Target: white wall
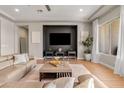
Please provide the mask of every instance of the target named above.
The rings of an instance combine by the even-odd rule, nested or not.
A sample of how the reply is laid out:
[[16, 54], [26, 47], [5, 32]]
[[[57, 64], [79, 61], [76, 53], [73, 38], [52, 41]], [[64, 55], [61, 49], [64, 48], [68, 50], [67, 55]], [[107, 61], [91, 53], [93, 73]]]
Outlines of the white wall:
[[112, 19], [116, 18], [120, 16], [120, 7], [119, 6], [115, 8], [110, 11], [106, 14], [100, 17], [99, 20], [99, 25], [100, 25], [109, 21], [114, 20]]
[[[116, 58], [117, 57], [112, 55], [100, 53], [96, 56], [98, 56], [98, 59], [100, 63], [105, 65], [111, 68], [114, 68]], [[118, 7], [112, 10], [108, 13], [104, 15], [99, 18], [99, 25], [103, 24], [114, 19], [115, 18], [119, 17], [120, 15], [120, 7]]]
[[18, 26], [15, 25], [15, 53], [19, 53], [19, 35], [18, 30]]
[[0, 16], [0, 34], [1, 32], [0, 37], [0, 55], [7, 55], [14, 54], [16, 50], [15, 49], [15, 33], [16, 35], [15, 30], [15, 23], [11, 21], [10, 20], [5, 18], [2, 16]]
[[[84, 52], [83, 48], [84, 49], [81, 43], [81, 32], [84, 31], [84, 32], [91, 31], [91, 24], [90, 24], [86, 22], [82, 23], [84, 22], [80, 23], [82, 22], [37, 22], [33, 23], [32, 21], [32, 23], [28, 23], [28, 21], [26, 24], [26, 22], [24, 23], [17, 23], [17, 25], [28, 25], [29, 27], [29, 53], [31, 56], [40, 57], [42, 58], [43, 56], [43, 25], [76, 25], [79, 27], [77, 28], [78, 34], [77, 32], [78, 36], [77, 38], [78, 42], [77, 43], [78, 53], [77, 55], [79, 59], [83, 59], [83, 50]], [[33, 44], [31, 41], [31, 35], [32, 31], [38, 31], [40, 32], [41, 40], [39, 44]]]
[[[42, 24], [38, 23], [33, 23], [29, 24], [29, 55], [37, 57], [43, 57], [43, 29]], [[33, 43], [32, 42], [32, 32], [34, 31], [39, 31], [40, 32], [40, 36], [41, 40], [40, 38], [40, 43], [35, 43], [37, 44]]]

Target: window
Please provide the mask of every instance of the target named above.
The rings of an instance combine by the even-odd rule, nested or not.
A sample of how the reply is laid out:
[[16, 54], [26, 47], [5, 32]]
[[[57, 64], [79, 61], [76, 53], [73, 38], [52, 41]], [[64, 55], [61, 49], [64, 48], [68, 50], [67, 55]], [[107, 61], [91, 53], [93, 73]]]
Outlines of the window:
[[99, 29], [99, 50], [101, 53], [115, 55], [117, 54], [117, 50], [118, 40], [119, 28], [119, 24], [120, 20], [121, 19], [117, 18], [113, 20], [100, 26]]

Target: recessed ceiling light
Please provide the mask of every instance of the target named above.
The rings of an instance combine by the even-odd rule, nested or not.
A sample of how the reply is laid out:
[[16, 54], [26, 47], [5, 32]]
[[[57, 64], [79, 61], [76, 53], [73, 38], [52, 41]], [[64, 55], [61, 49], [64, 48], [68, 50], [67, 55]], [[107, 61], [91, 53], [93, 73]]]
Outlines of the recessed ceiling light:
[[16, 13], [17, 12], [21, 11], [17, 8], [14, 9]]
[[82, 10], [84, 9], [80, 9], [80, 12], [84, 11]]

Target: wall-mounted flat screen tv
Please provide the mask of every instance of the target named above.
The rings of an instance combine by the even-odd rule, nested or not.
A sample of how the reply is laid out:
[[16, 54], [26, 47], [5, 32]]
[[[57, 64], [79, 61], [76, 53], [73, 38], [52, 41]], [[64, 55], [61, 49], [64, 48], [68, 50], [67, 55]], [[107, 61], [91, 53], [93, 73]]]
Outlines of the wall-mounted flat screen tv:
[[50, 33], [49, 36], [49, 41], [50, 45], [70, 45], [71, 43], [71, 33]]

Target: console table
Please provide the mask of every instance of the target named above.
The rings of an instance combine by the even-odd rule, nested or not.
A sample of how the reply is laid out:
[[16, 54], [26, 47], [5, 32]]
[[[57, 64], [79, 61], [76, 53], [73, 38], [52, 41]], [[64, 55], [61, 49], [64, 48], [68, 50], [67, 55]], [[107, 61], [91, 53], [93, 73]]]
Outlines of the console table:
[[76, 58], [76, 51], [68, 51], [68, 57], [71, 58]]
[[67, 51], [67, 53], [63, 51], [45, 51], [45, 55], [44, 58], [50, 58], [50, 59], [54, 57], [55, 56], [59, 56], [63, 58], [65, 57], [68, 58], [75, 58], [76, 60], [76, 54], [77, 56], [76, 51], [74, 51], [70, 50], [72, 51]]
[[46, 51], [45, 54], [45, 56], [54, 56], [54, 52], [52, 51]]
[[56, 54], [56, 56], [64, 56], [64, 52], [61, 52], [57, 51]]

